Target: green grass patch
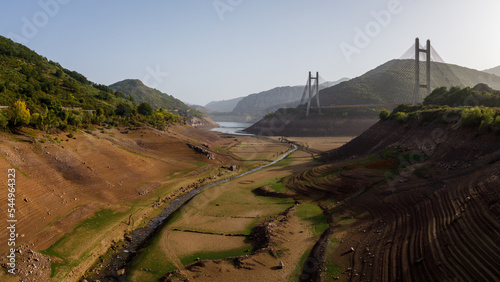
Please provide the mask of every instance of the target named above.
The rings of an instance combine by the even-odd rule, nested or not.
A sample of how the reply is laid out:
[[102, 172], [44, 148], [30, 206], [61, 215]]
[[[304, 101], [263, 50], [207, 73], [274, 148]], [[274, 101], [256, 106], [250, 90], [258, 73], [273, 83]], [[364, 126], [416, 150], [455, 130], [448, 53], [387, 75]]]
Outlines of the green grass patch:
[[[134, 258], [133, 263], [130, 268], [131, 276], [139, 276], [145, 278], [144, 276], [154, 279], [149, 281], [157, 281], [164, 275], [169, 272], [178, 269], [169, 259], [163, 250], [159, 246], [163, 236], [159, 236], [155, 236], [145, 248], [140, 251], [136, 258]], [[139, 269], [149, 269], [156, 270], [159, 272], [149, 272], [145, 273]]]
[[327, 247], [326, 254], [326, 277], [339, 277], [341, 276], [343, 271], [343, 266], [338, 263], [334, 263], [337, 258], [333, 256], [334, 251], [338, 246], [340, 241], [337, 237], [332, 237], [329, 242]]
[[75, 267], [76, 267], [84, 260], [91, 256], [93, 250], [99, 246], [102, 241], [95, 237], [102, 233], [101, 237], [106, 235], [103, 231], [107, 229], [112, 229], [114, 225], [119, 224], [129, 212], [116, 213], [112, 210], [106, 209], [95, 213], [93, 217], [87, 219], [77, 225], [71, 233], [66, 234], [54, 244], [46, 250], [42, 251], [43, 254], [59, 258], [52, 261], [52, 277], [57, 276], [63, 278]]
[[342, 266], [338, 264], [332, 263], [326, 263], [326, 277], [339, 277], [342, 273]]
[[291, 155], [288, 155], [287, 157], [273, 165], [272, 167], [283, 167], [291, 165], [294, 160], [293, 159], [292, 157], [291, 159]]
[[186, 161], [182, 161], [180, 162], [191, 164], [196, 166], [197, 167], [203, 167], [207, 165], [207, 163], [199, 162], [192, 162]]
[[271, 186], [272, 191], [273, 190], [280, 193], [284, 193], [286, 192], [283, 184], [281, 183], [277, 183]]
[[313, 226], [313, 232], [314, 236], [319, 236], [328, 228], [327, 217], [323, 214], [323, 210], [317, 205], [313, 203], [303, 203], [297, 206], [296, 215], [303, 220], [311, 222]]

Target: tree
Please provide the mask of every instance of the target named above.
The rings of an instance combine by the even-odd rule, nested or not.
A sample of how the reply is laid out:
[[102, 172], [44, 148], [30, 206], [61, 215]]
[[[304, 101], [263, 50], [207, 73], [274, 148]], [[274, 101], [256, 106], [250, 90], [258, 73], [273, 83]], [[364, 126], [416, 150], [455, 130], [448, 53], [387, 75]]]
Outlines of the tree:
[[19, 101], [19, 100], [14, 103], [13, 110], [13, 114], [12, 118], [14, 126], [15, 125], [21, 126], [25, 126], [29, 124], [31, 118], [29, 109], [26, 108], [26, 103], [23, 101]]
[[138, 107], [137, 109], [138, 113], [143, 115], [145, 116], [149, 116], [153, 114], [153, 109], [150, 104], [149, 104], [146, 102], [142, 102]]
[[128, 116], [132, 114], [132, 110], [130, 106], [129, 105], [124, 103], [119, 103], [121, 104], [118, 104], [115, 110], [115, 114], [116, 114], [123, 117]]
[[63, 75], [63, 71], [62, 73], [61, 69], [57, 69], [55, 73], [55, 75], [57, 78], [61, 78]]
[[6, 129], [8, 124], [8, 119], [1, 111], [0, 113], [0, 129]]

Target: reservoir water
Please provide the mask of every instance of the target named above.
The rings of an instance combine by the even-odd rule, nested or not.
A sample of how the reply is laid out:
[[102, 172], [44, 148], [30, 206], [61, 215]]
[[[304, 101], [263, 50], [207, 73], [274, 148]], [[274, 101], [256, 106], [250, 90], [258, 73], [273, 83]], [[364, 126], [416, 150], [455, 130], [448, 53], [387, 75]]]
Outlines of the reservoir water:
[[242, 131], [243, 130], [251, 126], [252, 124], [253, 123], [239, 122], [216, 122], [219, 124], [219, 127], [211, 130], [214, 131], [230, 134], [239, 135], [252, 135], [254, 134], [249, 134]]

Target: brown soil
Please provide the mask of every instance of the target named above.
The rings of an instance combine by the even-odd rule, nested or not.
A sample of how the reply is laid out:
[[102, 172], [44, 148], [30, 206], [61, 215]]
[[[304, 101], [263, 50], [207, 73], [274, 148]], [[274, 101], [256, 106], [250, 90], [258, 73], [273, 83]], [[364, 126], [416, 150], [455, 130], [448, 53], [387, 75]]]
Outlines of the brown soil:
[[[329, 205], [332, 236], [326, 252], [326, 271], [321, 274], [324, 281], [335, 279], [348, 281], [500, 281], [500, 169], [499, 136], [492, 133], [462, 128], [457, 124], [432, 123], [426, 126], [410, 125], [405, 128], [400, 124], [388, 121], [379, 123], [351, 142], [340, 148], [323, 155], [323, 159], [336, 162], [315, 167], [290, 178], [290, 186], [300, 193], [324, 200]], [[382, 153], [389, 146], [395, 155], [392, 160], [380, 160]], [[416, 156], [426, 154], [425, 160]], [[405, 160], [404, 155], [410, 156], [410, 161]], [[329, 200], [342, 200], [336, 203]]]
[[[17, 135], [5, 134], [0, 135], [0, 170], [6, 173], [9, 168], [16, 168], [16, 204], [17, 234], [16, 247], [23, 245], [30, 249], [40, 251], [48, 248], [66, 233], [72, 231], [75, 225], [102, 209], [112, 209], [119, 212], [128, 208], [128, 203], [154, 197], [154, 193], [161, 189], [163, 193], [173, 192], [182, 185], [186, 185], [197, 180], [196, 175], [212, 167], [237, 163], [234, 159], [218, 154], [215, 148], [219, 146], [230, 146], [236, 142], [232, 139], [223, 139], [212, 133], [198, 130], [185, 126], [178, 126], [165, 132], [149, 129], [109, 129], [75, 133], [75, 139], [67, 137], [66, 134], [51, 135], [51, 141], [40, 132], [29, 130]], [[214, 161], [188, 147], [186, 143], [199, 144], [216, 156]], [[7, 240], [8, 232], [0, 232], [0, 253], [5, 254], [8, 249]], [[1, 193], [0, 202], [7, 204], [7, 193]], [[116, 237], [123, 229], [109, 234], [110, 238]], [[8, 218], [6, 209], [2, 209], [2, 219]], [[33, 142], [33, 140], [45, 140], [45, 143]], [[185, 175], [182, 179], [175, 175]]]
[[[157, 246], [179, 270], [164, 278], [176, 281], [186, 279], [192, 280], [231, 281], [283, 281], [300, 275], [301, 259], [314, 244], [318, 236], [311, 233], [313, 227], [310, 222], [299, 218], [295, 215], [295, 207], [286, 214], [266, 219], [266, 215], [282, 211], [295, 203], [291, 198], [288, 204], [274, 204], [264, 197], [257, 197], [251, 192], [263, 181], [279, 178], [305, 169], [311, 166], [310, 152], [297, 151], [290, 156], [290, 165], [270, 167], [209, 189], [197, 196], [178, 213], [178, 220], [166, 226], [160, 234], [162, 244]], [[258, 248], [264, 248], [254, 254], [235, 259], [231, 258], [215, 261], [204, 261], [185, 266], [180, 261], [186, 255], [206, 250], [219, 251], [233, 249], [224, 244], [227, 240], [240, 240], [245, 237], [234, 237], [226, 235], [243, 235], [254, 222], [264, 222], [260, 228], [267, 231], [266, 236], [253, 235], [260, 244], [255, 245], [255, 239], [246, 243], [247, 249], [252, 250], [251, 244]], [[252, 162], [262, 162], [274, 158], [287, 148], [287, 144], [274, 144], [265, 139], [258, 139], [254, 137], [245, 137], [240, 145], [231, 150], [240, 157], [252, 155], [257, 159]], [[327, 140], [298, 138], [295, 141], [307, 144], [313, 149], [326, 143], [330, 144], [329, 148], [338, 143], [338, 138], [327, 138]], [[138, 279], [143, 274], [141, 269], [132, 279]], [[282, 269], [278, 268], [280, 261], [286, 266]], [[203, 240], [204, 236], [211, 236], [209, 241]]]
[[[179, 256], [183, 256], [202, 251], [209, 252], [237, 249], [246, 246], [245, 242], [245, 237], [237, 236], [228, 236], [213, 234], [205, 234], [181, 231], [173, 231], [168, 237], [168, 244], [172, 246], [173, 251]], [[191, 243], [189, 244], [185, 244], [186, 241]]]
[[[217, 261], [204, 261], [188, 266], [189, 272], [182, 272], [183, 275], [189, 275], [189, 279], [195, 281], [286, 281], [291, 277], [296, 268], [301, 257], [314, 242], [310, 230], [311, 226], [306, 226], [304, 222], [298, 219], [294, 214], [293, 208], [287, 215], [278, 216], [267, 222], [264, 227], [268, 233], [267, 243], [269, 247], [254, 254], [235, 259], [225, 259]], [[284, 264], [284, 268], [279, 268], [280, 260]], [[276, 253], [280, 253], [279, 258]]]

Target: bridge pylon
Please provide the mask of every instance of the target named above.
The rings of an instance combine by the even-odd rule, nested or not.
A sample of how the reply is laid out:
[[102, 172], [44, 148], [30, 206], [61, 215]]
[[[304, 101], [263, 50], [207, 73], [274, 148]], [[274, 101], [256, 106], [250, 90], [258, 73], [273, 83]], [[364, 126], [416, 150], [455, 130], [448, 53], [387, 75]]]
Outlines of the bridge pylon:
[[[415, 83], [413, 99], [413, 105], [417, 104], [420, 91], [420, 88], [426, 88], [428, 96], [431, 92], [431, 83], [430, 79], [431, 63], [430, 65], [431, 59], [431, 45], [430, 40], [427, 40], [427, 45], [425, 50], [420, 48], [419, 38], [415, 38]], [[420, 84], [420, 53], [426, 53], [426, 84]]]
[[[307, 85], [306, 86], [306, 90], [308, 93], [308, 100], [307, 105], [306, 116], [307, 118], [310, 114], [311, 105], [311, 101], [315, 95], [316, 98], [316, 102], [318, 109], [319, 113], [321, 114], [320, 104], [319, 95], [319, 74], [317, 71], [315, 77], [313, 77], [311, 72], [309, 72], [308, 81]], [[315, 81], [313, 86], [313, 80]], [[313, 92], [314, 90], [314, 94], [313, 96]]]

